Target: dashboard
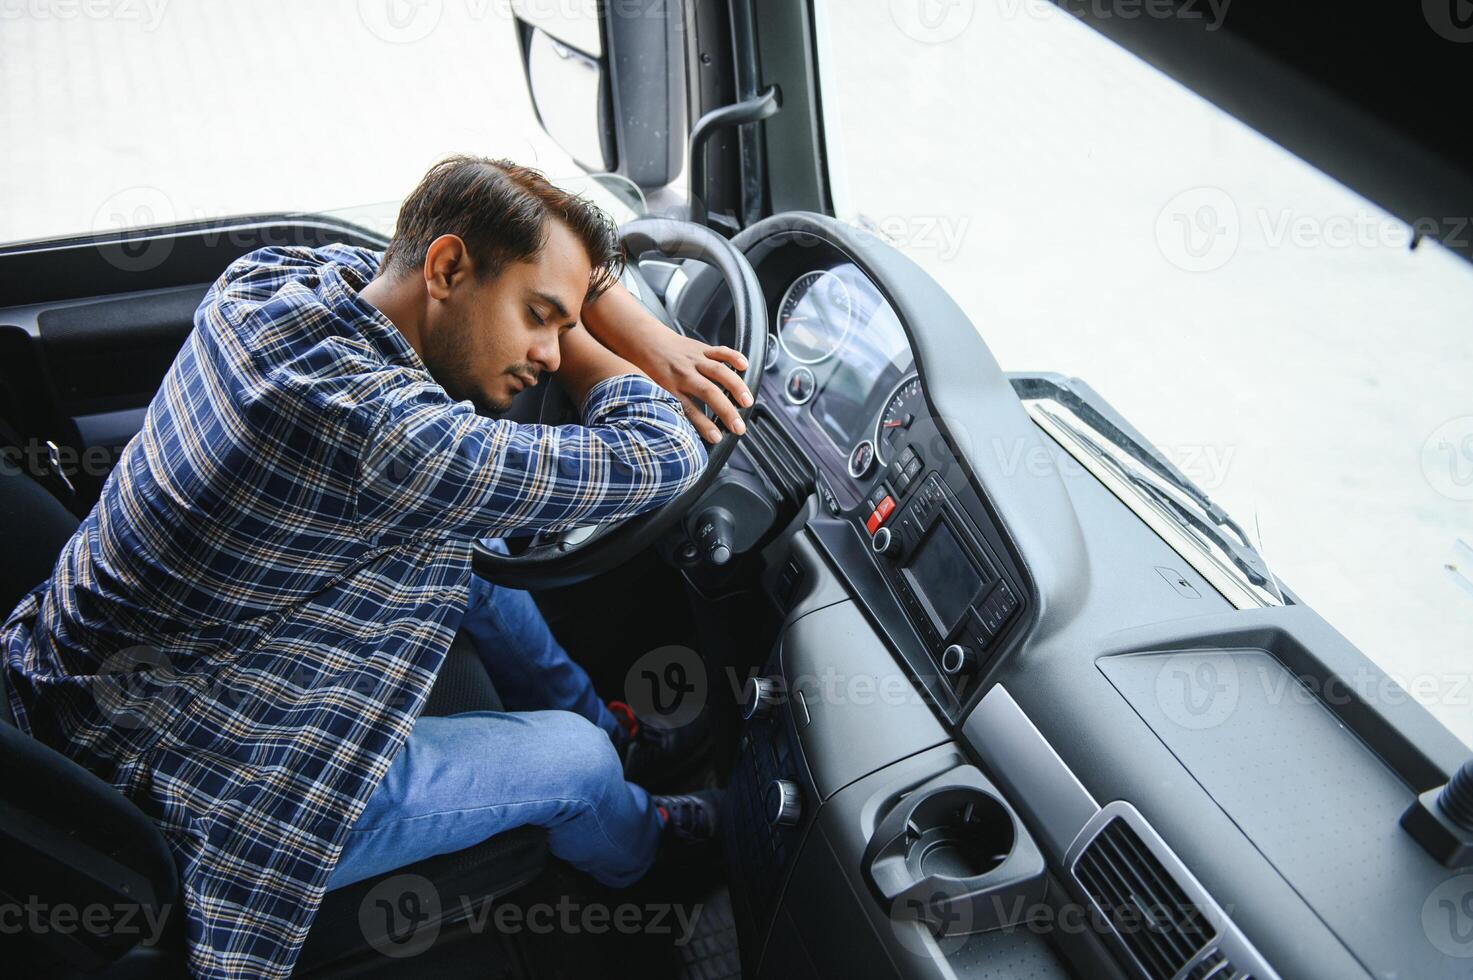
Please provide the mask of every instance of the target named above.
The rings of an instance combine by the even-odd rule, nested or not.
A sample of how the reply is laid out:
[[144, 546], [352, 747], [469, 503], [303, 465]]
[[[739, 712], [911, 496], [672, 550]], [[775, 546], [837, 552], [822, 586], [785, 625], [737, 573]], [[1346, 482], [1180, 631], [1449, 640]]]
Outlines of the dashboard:
[[913, 674], [947, 715], [960, 707], [1026, 607], [1018, 567], [1008, 559], [1003, 535], [973, 485], [958, 471], [953, 448], [928, 403], [909, 338], [896, 312], [873, 281], [853, 263], [829, 256], [819, 248], [794, 252], [797, 269], [778, 261], [772, 292], [777, 296], [761, 389], [762, 400], [819, 471], [822, 494], [832, 515], [844, 517], [868, 552], [868, 563], [910, 627]]
[[[1459, 882], [1398, 825], [1411, 802], [1451, 778], [1467, 751], [1414, 702], [1357, 699], [1343, 678], [1385, 676], [1286, 587], [1283, 606], [1237, 608], [1031, 414], [1018, 383], [1000, 370], [975, 325], [926, 272], [871, 236], [817, 214], [768, 218], [736, 236], [768, 299], [771, 331], [757, 405], [709, 506], [732, 514], [738, 561], [702, 568], [693, 548], [685, 573], [698, 593], [720, 602], [753, 570], [782, 622], [771, 651], [744, 688], [743, 723], [727, 797], [725, 842], [742, 957], [760, 978], [796, 975], [1222, 977], [1458, 976], [1418, 910]], [[731, 343], [731, 312], [714, 277], [695, 276], [671, 311], [715, 342]], [[1006, 907], [1099, 917], [1083, 940], [997, 918]], [[1113, 914], [1141, 906], [1143, 888], [1186, 916], [1160, 925], [1165, 945], [1141, 930], [1115, 927]], [[907, 909], [923, 916], [934, 898], [933, 939], [909, 933]], [[850, 695], [885, 690], [894, 680], [920, 698]], [[1274, 697], [1299, 685], [1334, 697]], [[1202, 717], [1216, 690], [1231, 702]]]

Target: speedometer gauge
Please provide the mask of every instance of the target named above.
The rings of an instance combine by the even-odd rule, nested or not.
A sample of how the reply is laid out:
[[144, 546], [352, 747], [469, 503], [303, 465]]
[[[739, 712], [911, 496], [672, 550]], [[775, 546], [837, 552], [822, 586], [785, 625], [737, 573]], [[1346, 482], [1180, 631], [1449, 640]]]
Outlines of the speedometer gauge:
[[918, 375], [911, 374], [899, 383], [886, 401], [876, 424], [874, 439], [875, 450], [881, 464], [888, 463], [891, 446], [899, 442], [917, 418], [926, 412]]
[[796, 362], [803, 364], [817, 364], [834, 355], [842, 346], [850, 330], [854, 316], [853, 303], [848, 286], [838, 276], [828, 271], [817, 271], [803, 274], [788, 287], [779, 306], [777, 335], [783, 351]]

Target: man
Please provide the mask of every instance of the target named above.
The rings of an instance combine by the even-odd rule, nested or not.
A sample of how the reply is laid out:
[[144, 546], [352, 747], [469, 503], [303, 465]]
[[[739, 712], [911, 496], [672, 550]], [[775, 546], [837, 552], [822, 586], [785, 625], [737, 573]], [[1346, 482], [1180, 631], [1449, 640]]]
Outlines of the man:
[[[630, 883], [647, 869], [662, 836], [708, 837], [715, 822], [710, 798], [653, 798], [623, 778], [617, 748], [634, 737], [634, 719], [614, 716], [553, 639], [526, 594], [492, 587], [469, 572], [474, 539], [623, 519], [671, 500], [696, 479], [705, 461], [692, 421], [711, 440], [720, 433], [696, 406], [708, 402], [734, 432], [743, 428], [732, 399], [750, 405], [739, 353], [686, 341], [664, 328], [615, 283], [620, 261], [613, 229], [595, 208], [508, 162], [456, 157], [434, 167], [403, 205], [394, 237], [384, 254], [349, 247], [263, 249], [234, 262], [208, 292], [187, 341], [92, 511], [63, 550], [50, 579], [27, 595], [0, 630], [13, 710], [20, 726], [115, 784], [161, 825], [182, 875], [191, 971], [202, 976], [287, 976], [324, 891], [524, 824], [547, 826], [552, 851], [610, 885]], [[417, 717], [457, 629], [482, 657], [515, 712]], [[581, 406], [583, 426], [544, 427], [488, 418], [543, 374], [552, 374]]]

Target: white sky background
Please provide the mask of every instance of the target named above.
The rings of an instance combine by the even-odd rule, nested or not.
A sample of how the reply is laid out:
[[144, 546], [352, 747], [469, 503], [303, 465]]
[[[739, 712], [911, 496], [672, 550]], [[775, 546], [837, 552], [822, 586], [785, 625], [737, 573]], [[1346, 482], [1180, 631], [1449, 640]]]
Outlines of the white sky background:
[[[1473, 542], [1473, 267], [1434, 247], [1408, 252], [1400, 229], [1376, 209], [1040, 0], [825, 0], [826, 88], [845, 217], [861, 211], [883, 225], [958, 298], [1007, 370], [1048, 369], [1083, 376], [1261, 539], [1268, 562], [1312, 605], [1417, 695], [1465, 741], [1473, 740], [1472, 636], [1473, 552], [1458, 552], [1457, 540]], [[329, 210], [401, 198], [436, 158], [459, 151], [511, 156], [560, 176], [577, 171], [532, 120], [506, 0], [0, 0], [0, 241], [256, 211]]]

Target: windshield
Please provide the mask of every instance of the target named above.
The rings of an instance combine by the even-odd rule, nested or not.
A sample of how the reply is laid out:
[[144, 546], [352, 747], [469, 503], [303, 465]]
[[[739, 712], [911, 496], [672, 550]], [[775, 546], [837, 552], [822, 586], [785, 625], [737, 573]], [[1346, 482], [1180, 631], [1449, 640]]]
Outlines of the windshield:
[[[1473, 267], [1435, 244], [1412, 247], [1409, 228], [1047, 2], [819, 4], [820, 69], [831, 178], [838, 217], [875, 228], [927, 269], [965, 308], [1006, 371], [1058, 371], [1084, 378], [1247, 530], [1271, 570], [1465, 741], [1473, 741], [1468, 637], [1473, 634], [1473, 340]], [[1399, 696], [1373, 688], [1367, 698]]]

